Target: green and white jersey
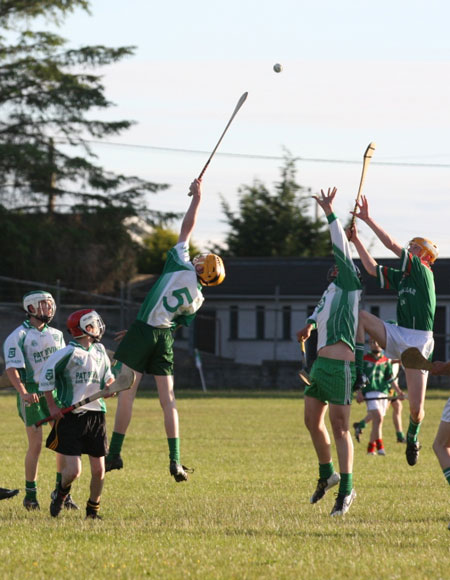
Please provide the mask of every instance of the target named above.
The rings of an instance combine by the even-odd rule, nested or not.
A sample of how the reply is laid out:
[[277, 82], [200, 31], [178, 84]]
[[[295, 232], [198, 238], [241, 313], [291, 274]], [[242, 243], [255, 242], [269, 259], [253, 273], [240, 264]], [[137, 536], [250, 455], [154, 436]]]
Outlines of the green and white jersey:
[[51, 354], [64, 347], [65, 343], [62, 332], [54, 328], [45, 325], [41, 331], [32, 326], [27, 319], [22, 324], [11, 333], [6, 339], [3, 346], [5, 363], [6, 369], [11, 368], [16, 368], [23, 383], [38, 383], [42, 367]]
[[[87, 350], [76, 341], [72, 341], [64, 348], [54, 353], [44, 365], [39, 383], [39, 391], [45, 392], [56, 389], [57, 396], [63, 407], [67, 407], [105, 388], [109, 379], [114, 379], [111, 369], [109, 358], [103, 345], [99, 343], [94, 343]], [[73, 411], [77, 413], [88, 410], [106, 412], [106, 406], [104, 400], [100, 398]]]
[[189, 258], [189, 247], [187, 243], [179, 243], [170, 250], [162, 273], [147, 295], [137, 315], [137, 319], [151, 326], [158, 328], [169, 328], [180, 324], [188, 326], [201, 306], [204, 300], [194, 267]]
[[433, 331], [436, 302], [434, 275], [430, 268], [421, 262], [420, 258], [409, 253], [406, 249], [402, 249], [400, 270], [380, 265], [377, 266], [377, 279], [381, 288], [388, 289], [393, 289], [398, 292], [397, 313], [397, 320], [398, 326], [411, 329], [427, 331]]
[[354, 351], [360, 298], [362, 291], [362, 286], [355, 266], [351, 257], [350, 246], [344, 231], [335, 214], [331, 214], [327, 217], [329, 224], [334, 257], [338, 268], [338, 274], [335, 280], [330, 283], [311, 316], [307, 319], [307, 323], [311, 323], [317, 328], [318, 334], [317, 350], [319, 351], [322, 347], [335, 344], [341, 340]]

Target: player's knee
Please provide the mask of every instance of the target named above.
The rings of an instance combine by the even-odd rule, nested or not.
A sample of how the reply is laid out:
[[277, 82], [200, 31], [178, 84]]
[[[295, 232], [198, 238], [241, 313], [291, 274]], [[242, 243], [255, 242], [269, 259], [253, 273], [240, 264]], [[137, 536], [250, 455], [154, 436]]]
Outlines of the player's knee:
[[99, 480], [103, 480], [105, 476], [105, 466], [103, 465], [98, 465], [91, 468], [91, 476], [95, 479]]
[[64, 472], [63, 480], [68, 482], [71, 483], [75, 480], [79, 478], [82, 472], [82, 470], [81, 466], [77, 467], [73, 466], [75, 467], [70, 467], [65, 469]]

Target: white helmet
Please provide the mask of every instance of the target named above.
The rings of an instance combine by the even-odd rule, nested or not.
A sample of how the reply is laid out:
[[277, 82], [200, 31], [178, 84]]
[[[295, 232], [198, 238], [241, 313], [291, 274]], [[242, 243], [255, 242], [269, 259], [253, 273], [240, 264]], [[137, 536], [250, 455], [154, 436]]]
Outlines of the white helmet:
[[[41, 290], [37, 290], [27, 293], [23, 298], [23, 307], [28, 316], [32, 316], [45, 323], [46, 324], [50, 323], [54, 316], [56, 311], [56, 305], [52, 295], [48, 292]], [[47, 313], [43, 313], [43, 306], [47, 305]]]

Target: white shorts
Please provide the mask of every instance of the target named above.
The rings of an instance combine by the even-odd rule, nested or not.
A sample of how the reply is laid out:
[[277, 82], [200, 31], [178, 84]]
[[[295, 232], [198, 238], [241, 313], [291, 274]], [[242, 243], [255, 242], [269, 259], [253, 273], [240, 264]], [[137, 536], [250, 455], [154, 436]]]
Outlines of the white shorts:
[[378, 410], [383, 418], [387, 412], [388, 403], [387, 394], [377, 391], [371, 391], [365, 394], [366, 399], [365, 400], [367, 407], [367, 411], [373, 411]]
[[441, 421], [450, 423], [450, 398], [449, 398], [444, 408], [443, 413], [441, 419]]
[[432, 331], [426, 331], [410, 329], [384, 322], [386, 333], [386, 347], [384, 350], [385, 356], [391, 359], [399, 360], [403, 351], [410, 347], [416, 347], [427, 360], [432, 353], [434, 348], [434, 341]]

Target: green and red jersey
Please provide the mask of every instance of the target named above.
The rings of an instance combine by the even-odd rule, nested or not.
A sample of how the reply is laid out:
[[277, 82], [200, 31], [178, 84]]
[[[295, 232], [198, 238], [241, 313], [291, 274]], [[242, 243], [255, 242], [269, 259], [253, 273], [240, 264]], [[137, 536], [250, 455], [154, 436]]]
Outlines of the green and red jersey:
[[427, 331], [433, 331], [436, 302], [434, 275], [430, 268], [417, 257], [408, 252], [407, 249], [402, 249], [400, 269], [377, 265], [377, 279], [381, 288], [394, 290], [398, 293], [397, 312], [397, 321], [399, 326], [411, 329]]

